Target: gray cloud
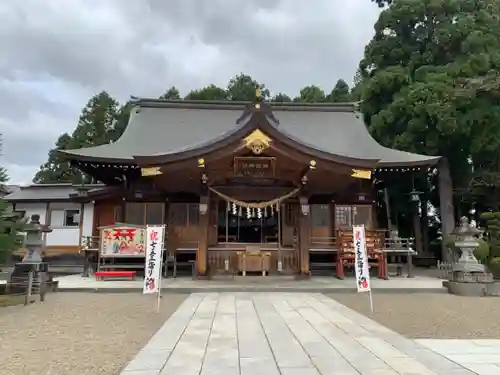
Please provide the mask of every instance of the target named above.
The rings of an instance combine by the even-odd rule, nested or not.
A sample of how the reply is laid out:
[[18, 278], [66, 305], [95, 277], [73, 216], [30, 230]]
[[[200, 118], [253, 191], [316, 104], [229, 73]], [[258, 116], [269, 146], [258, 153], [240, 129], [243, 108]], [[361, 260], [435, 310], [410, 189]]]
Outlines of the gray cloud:
[[300, 0], [209, 0], [141, 0], [128, 2], [120, 0], [74, 0], [70, 2], [55, 0], [26, 0], [0, 3], [0, 46], [0, 130], [4, 139], [2, 163], [8, 167], [13, 182], [29, 182], [39, 165], [45, 161], [47, 152], [61, 133], [73, 131], [82, 107], [93, 93], [105, 89], [122, 101], [132, 95], [156, 97], [172, 85], [179, 87], [183, 93], [210, 83], [225, 85], [231, 76], [243, 71], [264, 83], [274, 92], [283, 91], [294, 96], [303, 85], [316, 84], [329, 91], [338, 78], [351, 79], [369, 39], [379, 10], [367, 0], [317, 0], [311, 3]]

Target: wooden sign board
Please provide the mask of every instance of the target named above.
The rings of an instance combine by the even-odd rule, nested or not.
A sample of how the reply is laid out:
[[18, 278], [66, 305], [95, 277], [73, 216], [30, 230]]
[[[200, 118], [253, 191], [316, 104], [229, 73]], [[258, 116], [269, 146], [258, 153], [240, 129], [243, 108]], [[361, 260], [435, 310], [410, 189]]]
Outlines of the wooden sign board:
[[266, 178], [273, 178], [275, 175], [275, 157], [234, 157], [234, 177], [243, 177]]
[[108, 257], [145, 257], [145, 249], [146, 229], [143, 227], [124, 224], [120, 224], [100, 228], [101, 246], [100, 250], [101, 256]]

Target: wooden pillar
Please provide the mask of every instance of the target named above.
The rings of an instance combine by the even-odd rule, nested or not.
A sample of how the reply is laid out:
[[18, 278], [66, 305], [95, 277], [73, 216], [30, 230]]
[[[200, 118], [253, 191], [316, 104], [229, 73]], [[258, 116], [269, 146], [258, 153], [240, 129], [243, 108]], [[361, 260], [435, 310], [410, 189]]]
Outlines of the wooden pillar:
[[424, 174], [425, 178], [424, 189], [422, 197], [422, 234], [423, 250], [424, 254], [429, 255], [429, 226], [428, 213], [429, 191], [428, 180], [429, 176], [428, 175], [428, 171]]
[[390, 204], [390, 200], [388, 188], [386, 185], [384, 188], [384, 202], [386, 213], [387, 225], [387, 229], [388, 229], [390, 233], [393, 229], [392, 219], [391, 214]]
[[442, 255], [441, 260], [449, 262], [448, 250], [446, 246], [446, 238], [453, 230], [455, 226], [455, 222], [453, 202], [453, 189], [451, 175], [448, 163], [446, 159], [442, 158], [438, 165], [439, 172], [438, 177], [440, 207], [441, 227], [443, 238], [441, 247]]
[[422, 254], [423, 250], [422, 239], [422, 235], [421, 220], [420, 216], [418, 212], [418, 205], [411, 203], [415, 205], [412, 209], [413, 223], [415, 240], [415, 244], [416, 250], [418, 254]]
[[83, 233], [83, 229], [84, 213], [85, 203], [81, 203], [80, 206], [80, 216], [78, 226], [79, 224], [79, 240], [78, 244], [79, 250], [80, 252], [82, 247]]
[[[89, 244], [92, 242], [87, 239], [86, 238], [85, 244], [83, 241], [83, 229], [84, 215], [84, 211], [85, 203], [81, 203], [80, 206], [80, 216], [78, 225], [79, 227], [78, 253], [82, 253], [83, 244], [91, 245]], [[83, 277], [88, 277], [89, 275], [89, 266], [90, 264], [88, 252], [87, 250], [83, 251], [84, 264], [83, 271]]]
[[174, 244], [175, 234], [173, 228], [173, 224], [170, 220], [172, 216], [170, 211], [171, 209], [171, 204], [169, 200], [167, 200], [164, 206], [164, 217], [163, 222], [166, 226], [166, 252], [168, 256], [175, 256], [175, 242]]
[[[46, 202], [46, 207], [44, 221], [44, 225], [50, 226], [52, 214], [50, 202]], [[43, 258], [48, 254], [46, 254], [47, 240], [47, 233], [45, 232], [44, 231], [43, 236], [42, 259]]]
[[305, 196], [301, 196], [299, 199], [300, 204], [299, 229], [299, 254], [300, 272], [300, 276], [304, 277], [308, 277], [310, 274], [309, 256], [310, 238], [310, 210], [308, 202], [308, 198]]
[[199, 235], [197, 252], [196, 261], [196, 267], [198, 276], [207, 276], [207, 261], [208, 243], [210, 208], [210, 200], [207, 192], [200, 196], [200, 204], [199, 227]]

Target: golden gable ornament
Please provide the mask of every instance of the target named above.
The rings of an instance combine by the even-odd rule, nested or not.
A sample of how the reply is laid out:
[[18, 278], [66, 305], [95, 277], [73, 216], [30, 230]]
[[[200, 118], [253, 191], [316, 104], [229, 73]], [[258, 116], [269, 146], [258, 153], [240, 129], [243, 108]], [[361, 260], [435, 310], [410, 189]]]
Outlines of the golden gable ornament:
[[271, 139], [259, 129], [256, 129], [246, 137], [244, 139], [245, 146], [252, 151], [255, 155], [259, 155], [263, 153], [266, 149], [270, 147]]

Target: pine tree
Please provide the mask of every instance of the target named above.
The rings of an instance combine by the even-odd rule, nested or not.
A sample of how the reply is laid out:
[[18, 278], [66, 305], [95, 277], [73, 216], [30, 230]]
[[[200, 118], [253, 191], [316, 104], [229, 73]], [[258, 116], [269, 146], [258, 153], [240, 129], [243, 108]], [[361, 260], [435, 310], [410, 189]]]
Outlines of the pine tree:
[[71, 182], [74, 176], [74, 173], [71, 169], [68, 162], [62, 158], [58, 151], [72, 148], [72, 137], [67, 133], [63, 133], [58, 139], [54, 148], [49, 151], [48, 161], [42, 165], [40, 167], [33, 180], [34, 183], [46, 183]]
[[104, 91], [91, 98], [84, 108], [80, 117], [76, 128], [72, 135], [71, 147], [75, 148], [79, 148], [95, 146], [109, 143], [111, 137], [113, 132], [118, 113], [118, 102], [114, 99], [105, 91]]
[[[81, 173], [75, 169], [70, 167], [68, 162], [62, 158], [58, 152], [59, 150], [72, 149], [95, 146], [105, 144], [117, 138], [115, 128], [120, 112], [118, 108], [119, 104], [107, 92], [103, 91], [90, 99], [82, 111], [76, 128], [71, 136], [66, 133], [60, 136], [56, 143], [56, 147], [49, 152], [48, 161], [42, 165], [32, 181], [38, 183], [60, 183], [64, 182], [81, 183], [82, 179]], [[90, 177], [84, 177], [83, 182], [90, 182]]]
[[339, 79], [336, 83], [335, 87], [334, 88], [328, 96], [326, 101], [337, 103], [346, 103], [350, 101], [350, 92], [348, 84], [342, 79]]

